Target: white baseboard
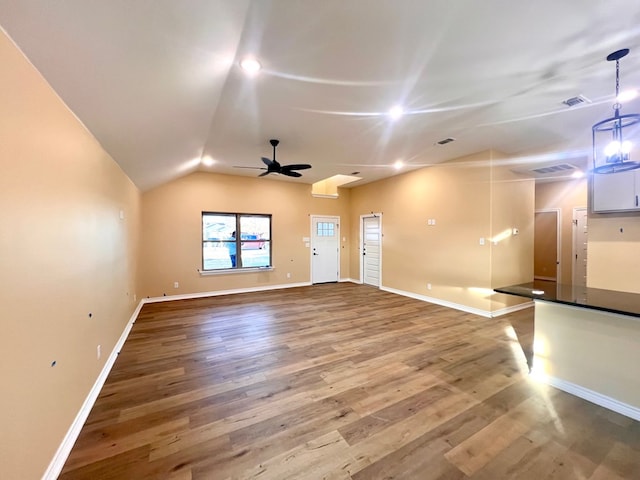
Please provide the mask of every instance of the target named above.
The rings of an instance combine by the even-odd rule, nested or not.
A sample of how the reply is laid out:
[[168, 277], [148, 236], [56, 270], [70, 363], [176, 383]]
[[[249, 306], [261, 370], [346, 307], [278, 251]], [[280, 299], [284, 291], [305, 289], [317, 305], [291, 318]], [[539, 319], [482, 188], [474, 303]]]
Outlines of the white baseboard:
[[65, 463], [98, 396], [119, 354], [145, 301], [140, 301], [138, 305], [132, 314], [123, 331], [89, 393], [57, 450], [55, 454], [43, 476], [43, 480], [53, 480], [57, 479], [64, 466]]
[[243, 293], [247, 293], [273, 290], [299, 287], [313, 285], [309, 282], [301, 282], [297, 283], [273, 285], [268, 285], [256, 287], [236, 289], [202, 292], [186, 294], [172, 295], [157, 297], [151, 297], [143, 299], [143, 303], [154, 303], [168, 301], [201, 298], [224, 295]]
[[436, 298], [426, 296], [414, 293], [382, 286], [381, 285], [380, 289], [388, 292], [397, 294], [446, 307], [490, 318], [492, 315], [490, 311], [475, 308]]
[[436, 298], [414, 293], [382, 286], [379, 288], [382, 290], [412, 298], [465, 312], [474, 314], [488, 318], [496, 317], [531, 307], [535, 304], [533, 301], [520, 304], [493, 311], [484, 310]]
[[534, 368], [531, 375], [538, 381], [549, 385], [576, 396], [595, 404], [640, 422], [640, 408], [624, 403], [618, 400], [573, 383], [537, 372], [534, 365]]

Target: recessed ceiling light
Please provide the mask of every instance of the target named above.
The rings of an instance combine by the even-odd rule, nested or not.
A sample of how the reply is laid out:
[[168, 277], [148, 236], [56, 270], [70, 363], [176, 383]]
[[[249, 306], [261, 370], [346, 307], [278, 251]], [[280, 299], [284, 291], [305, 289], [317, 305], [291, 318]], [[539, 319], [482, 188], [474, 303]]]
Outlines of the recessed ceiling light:
[[398, 170], [402, 168], [404, 164], [402, 160], [396, 160], [394, 163], [394, 167], [397, 171]]
[[205, 166], [209, 167], [215, 164], [215, 160], [211, 157], [209, 156], [205, 156], [204, 158], [203, 156], [201, 163]]
[[575, 170], [571, 175], [572, 178], [578, 179], [583, 177], [584, 175], [585, 174], [581, 171], [579, 170]]
[[243, 59], [240, 63], [241, 68], [246, 72], [250, 74], [255, 74], [261, 69], [261, 65], [256, 59], [251, 57], [246, 57], [248, 58]]
[[404, 110], [401, 106], [397, 105], [390, 109], [388, 113], [391, 118], [391, 119], [395, 120], [399, 118], [403, 115], [404, 111]]

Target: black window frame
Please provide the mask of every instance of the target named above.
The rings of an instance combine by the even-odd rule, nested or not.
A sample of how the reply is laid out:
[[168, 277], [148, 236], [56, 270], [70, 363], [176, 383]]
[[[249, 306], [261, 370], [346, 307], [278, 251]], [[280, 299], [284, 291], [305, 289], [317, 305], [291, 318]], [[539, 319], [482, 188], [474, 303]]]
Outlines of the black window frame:
[[[272, 235], [273, 221], [272, 214], [256, 213], [229, 212], [201, 211], [201, 260], [202, 272], [206, 273], [230, 271], [246, 271], [273, 268], [273, 240]], [[222, 239], [205, 239], [205, 216], [212, 216], [235, 217], [235, 222], [236, 265], [228, 267], [206, 268], [205, 263], [205, 249], [208, 244], [224, 243], [225, 244], [230, 242], [230, 240]], [[263, 244], [263, 247], [255, 247], [258, 249], [268, 251], [268, 265], [254, 266], [243, 266], [242, 256], [243, 246], [249, 243]], [[246, 217], [255, 217], [268, 219], [269, 225], [269, 229], [268, 238], [247, 238], [252, 232], [242, 232], [241, 226], [242, 222], [241, 219]]]

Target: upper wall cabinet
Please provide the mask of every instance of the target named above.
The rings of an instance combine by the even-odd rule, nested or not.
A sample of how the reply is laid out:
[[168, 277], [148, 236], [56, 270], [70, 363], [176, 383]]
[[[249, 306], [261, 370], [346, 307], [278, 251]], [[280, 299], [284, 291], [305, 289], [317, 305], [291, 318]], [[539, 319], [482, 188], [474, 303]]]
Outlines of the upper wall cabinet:
[[639, 199], [640, 193], [640, 170], [633, 170], [624, 172], [608, 174], [594, 174], [592, 184], [592, 212], [640, 211]]

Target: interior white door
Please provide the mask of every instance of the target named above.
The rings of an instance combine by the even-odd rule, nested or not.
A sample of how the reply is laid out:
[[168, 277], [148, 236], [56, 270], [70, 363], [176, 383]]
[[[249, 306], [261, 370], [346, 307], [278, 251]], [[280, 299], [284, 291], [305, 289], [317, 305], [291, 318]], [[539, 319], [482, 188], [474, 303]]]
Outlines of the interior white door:
[[362, 255], [362, 273], [363, 283], [379, 287], [380, 285], [381, 259], [381, 238], [380, 217], [376, 216], [368, 216], [363, 218], [362, 227], [362, 243], [361, 247]]
[[587, 266], [587, 208], [575, 208], [573, 222], [574, 226], [573, 269], [573, 286], [586, 286]]
[[312, 216], [312, 223], [311, 249], [312, 257], [311, 261], [312, 279], [312, 283], [320, 283], [337, 282], [339, 278], [339, 248], [340, 242], [339, 221], [339, 217], [328, 217]]

